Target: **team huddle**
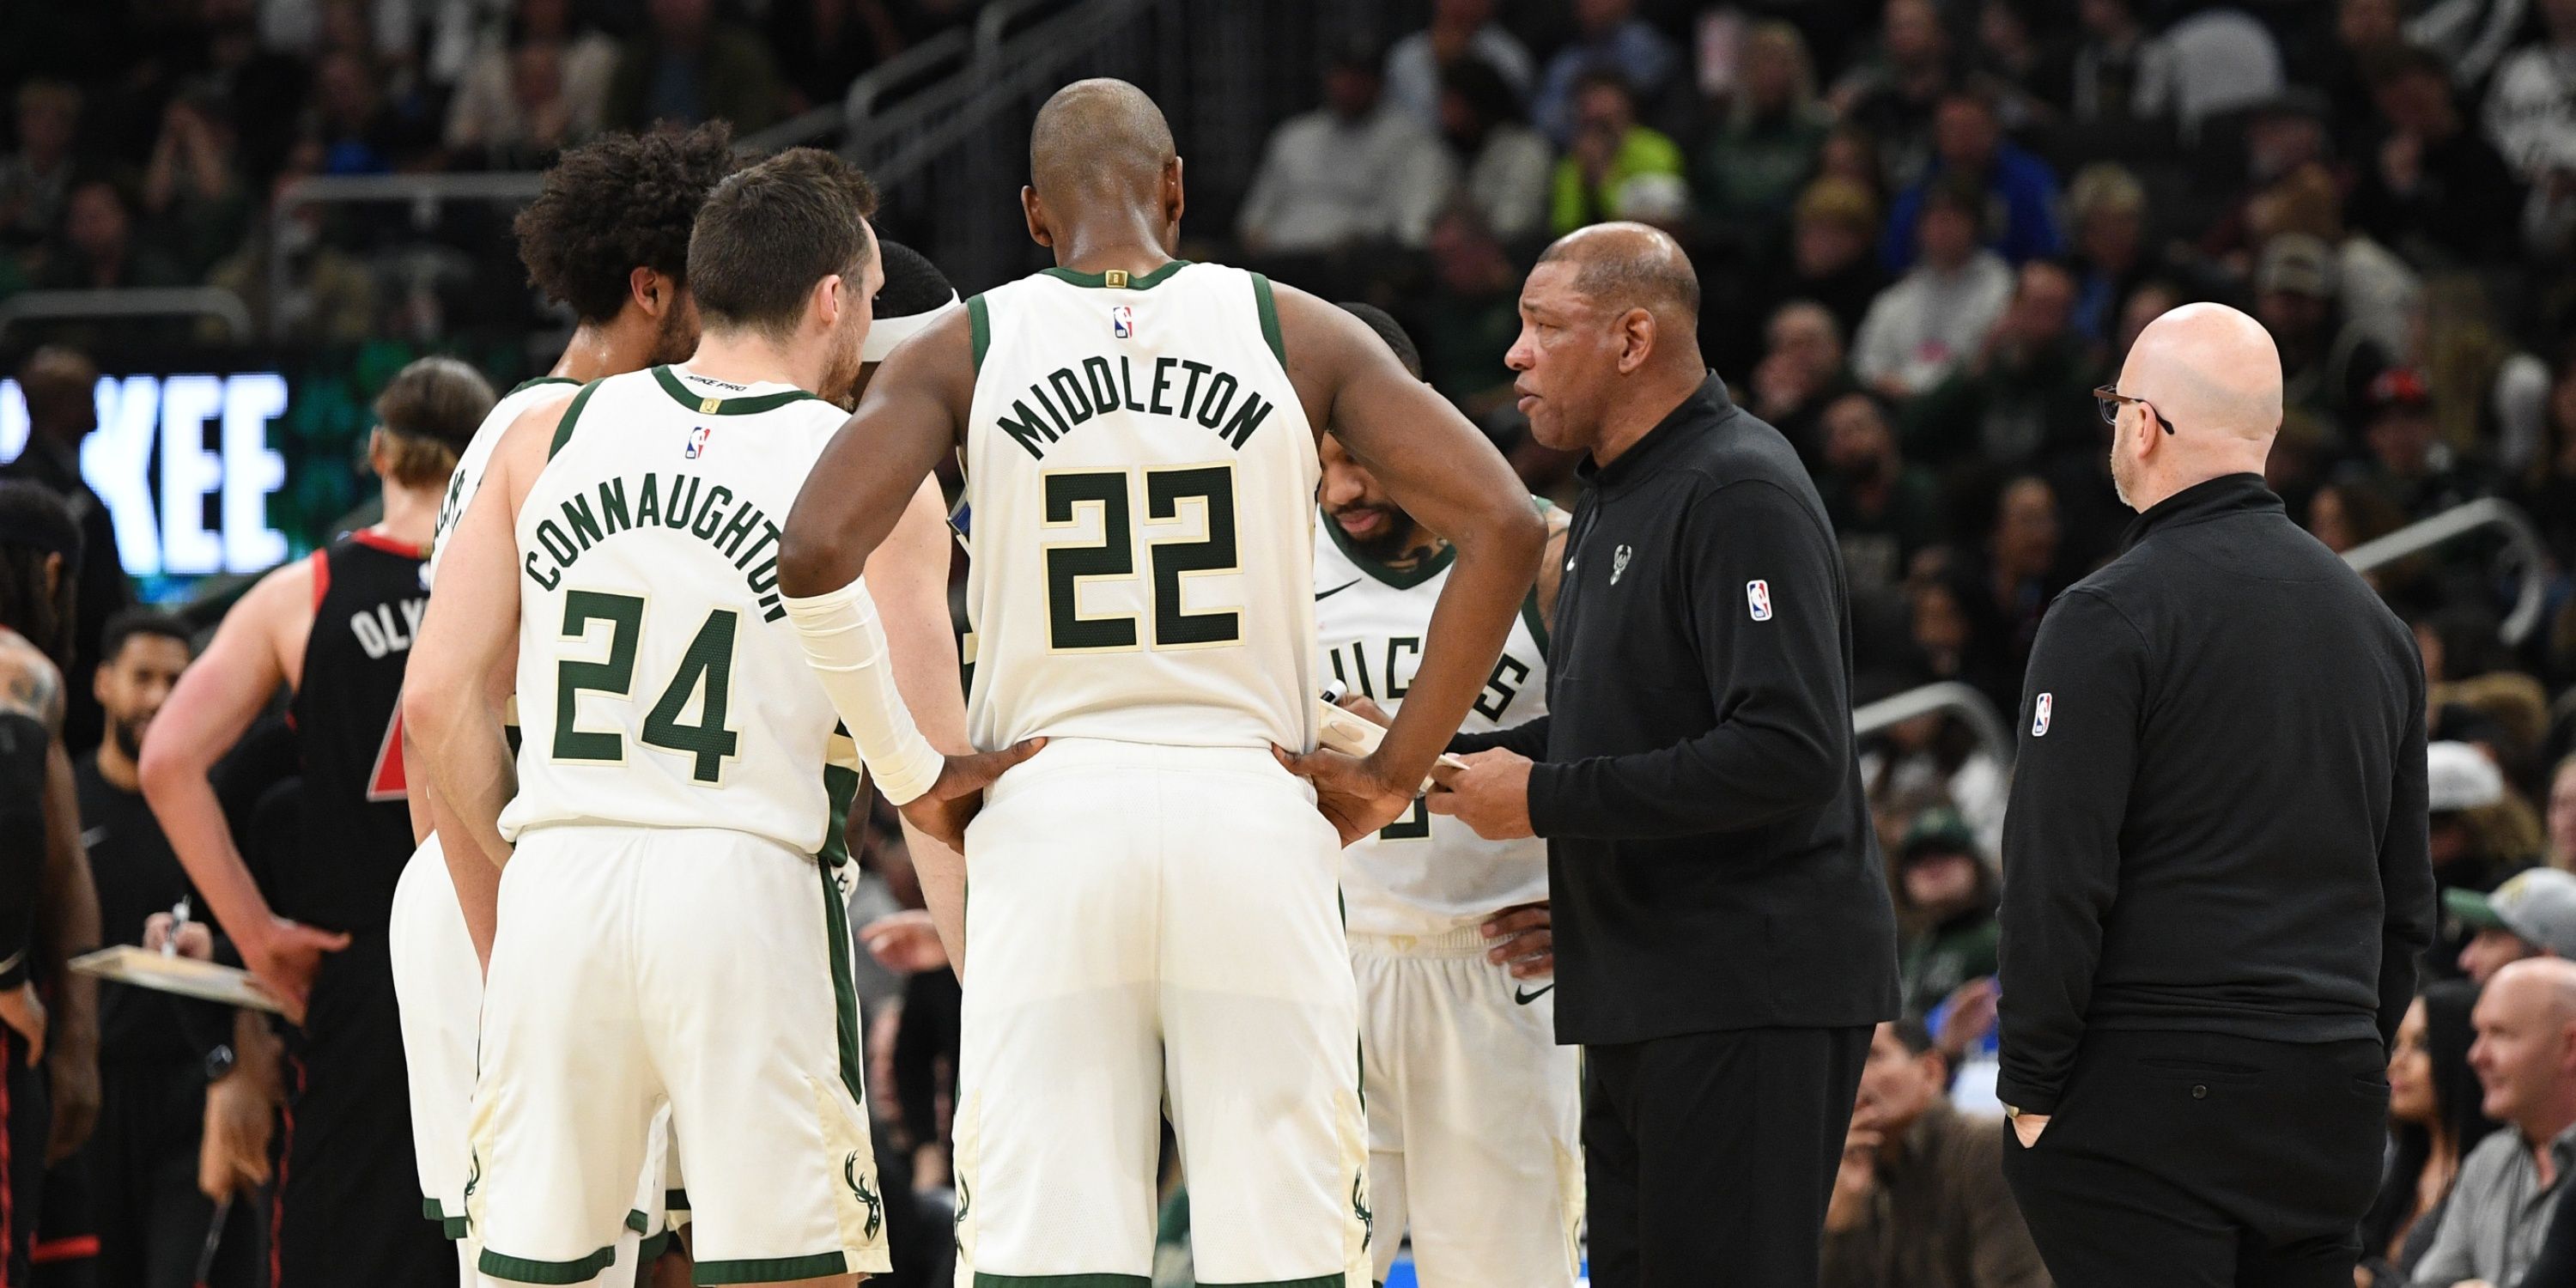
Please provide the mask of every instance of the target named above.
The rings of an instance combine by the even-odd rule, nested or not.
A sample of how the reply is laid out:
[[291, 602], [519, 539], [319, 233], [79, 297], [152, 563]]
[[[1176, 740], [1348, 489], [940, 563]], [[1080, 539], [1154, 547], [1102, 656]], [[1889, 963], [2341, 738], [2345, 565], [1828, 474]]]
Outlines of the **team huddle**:
[[[1544, 845], [1481, 839], [1418, 798], [1449, 739], [1543, 713], [1549, 584], [1565, 525], [1428, 384], [1395, 325], [1228, 267], [1176, 260], [1182, 172], [1160, 111], [1131, 85], [1091, 80], [1061, 90], [1034, 123], [1026, 218], [1059, 265], [937, 312], [889, 352], [870, 333], [886, 269], [865, 177], [828, 154], [797, 149], [723, 175], [695, 212], [683, 278], [638, 265], [623, 292], [574, 305], [594, 343], [491, 406], [437, 502], [429, 597], [401, 697], [417, 852], [401, 877], [388, 930], [424, 1209], [456, 1244], [467, 1281], [622, 1282], [681, 1225], [699, 1284], [839, 1281], [888, 1269], [891, 1211], [869, 1136], [840, 824], [864, 771], [899, 809], [938, 935], [964, 986], [953, 1140], [958, 1284], [1146, 1284], [1152, 1266], [1162, 1125], [1177, 1139], [1200, 1283], [1363, 1286], [1383, 1278], [1407, 1230], [1428, 1284], [1572, 1284], [1582, 1189], [1573, 1052], [1555, 1046], [1543, 958]], [[1319, 749], [1317, 696], [1329, 677], [1387, 728], [1366, 756]], [[931, 471], [951, 452], [963, 468], [968, 627], [962, 656], [948, 616], [951, 511]], [[677, 154], [628, 142], [564, 164], [649, 165]]]

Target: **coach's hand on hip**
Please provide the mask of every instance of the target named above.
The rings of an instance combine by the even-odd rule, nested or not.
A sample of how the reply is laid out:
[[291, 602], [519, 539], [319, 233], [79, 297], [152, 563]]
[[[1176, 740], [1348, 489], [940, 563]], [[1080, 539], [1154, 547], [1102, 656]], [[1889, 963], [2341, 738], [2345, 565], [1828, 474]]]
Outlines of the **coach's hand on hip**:
[[2051, 1115], [2043, 1114], [2019, 1113], [2011, 1117], [2012, 1128], [2020, 1144], [2025, 1148], [2035, 1146], [2051, 1120]]
[[1427, 800], [1430, 812], [1456, 817], [1485, 839], [1496, 840], [1527, 838], [1535, 835], [1529, 812], [1529, 783], [1533, 761], [1514, 752], [1499, 748], [1461, 755], [1465, 769], [1436, 766], [1433, 775], [1437, 787]]

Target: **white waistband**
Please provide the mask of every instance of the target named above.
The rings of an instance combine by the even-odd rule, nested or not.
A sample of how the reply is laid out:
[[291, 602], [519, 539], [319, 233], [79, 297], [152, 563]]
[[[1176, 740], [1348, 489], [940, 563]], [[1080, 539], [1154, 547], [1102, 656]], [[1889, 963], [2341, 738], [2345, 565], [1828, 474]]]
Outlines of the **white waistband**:
[[1443, 933], [1419, 935], [1388, 935], [1351, 933], [1347, 937], [1351, 952], [1372, 956], [1452, 958], [1481, 956], [1493, 943], [1482, 934], [1481, 925], [1471, 923]]

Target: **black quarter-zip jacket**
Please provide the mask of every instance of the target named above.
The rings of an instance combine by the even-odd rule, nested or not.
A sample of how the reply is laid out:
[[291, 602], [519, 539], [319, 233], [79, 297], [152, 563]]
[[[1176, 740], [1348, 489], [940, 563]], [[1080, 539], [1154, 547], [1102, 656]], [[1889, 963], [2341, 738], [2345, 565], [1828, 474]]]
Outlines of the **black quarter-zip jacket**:
[[1814, 486], [1785, 437], [1733, 404], [1715, 376], [1608, 467], [1584, 466], [1585, 489], [1575, 511], [1549, 651], [1549, 716], [1499, 733], [1459, 738], [1461, 751], [1503, 745], [1532, 758], [1529, 816], [1549, 845], [1561, 1043], [1610, 1044], [1724, 1029], [1865, 1026], [1897, 1014], [1893, 915], [1859, 781], [1850, 717], [1850, 618], [1837, 546]]
[[2119, 556], [2059, 597], [2042, 620], [2025, 682], [2015, 774], [2005, 823], [2001, 958], [2001, 1100], [2032, 1112], [2052, 1112], [2088, 1029], [2175, 1030], [2294, 1042], [2390, 1039], [2412, 996], [2416, 955], [2431, 941], [2435, 917], [2427, 835], [2425, 679], [2411, 633], [2344, 562], [2292, 522], [2256, 475], [2206, 481], [2155, 504], [2130, 527]]

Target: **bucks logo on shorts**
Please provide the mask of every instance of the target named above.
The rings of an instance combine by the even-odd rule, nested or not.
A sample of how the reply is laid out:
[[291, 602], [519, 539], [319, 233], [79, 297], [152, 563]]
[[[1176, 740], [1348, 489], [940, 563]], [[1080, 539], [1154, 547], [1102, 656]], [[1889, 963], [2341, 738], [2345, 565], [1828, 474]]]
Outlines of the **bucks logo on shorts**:
[[845, 1159], [844, 1172], [846, 1181], [855, 1198], [867, 1208], [868, 1213], [863, 1234], [872, 1241], [882, 1228], [883, 1202], [862, 1177], [859, 1170], [861, 1151], [852, 1150]]
[[1363, 1223], [1363, 1250], [1369, 1249], [1373, 1241], [1373, 1212], [1366, 1204], [1364, 1195], [1365, 1175], [1364, 1171], [1355, 1174], [1351, 1194], [1351, 1201], [1354, 1214]]

